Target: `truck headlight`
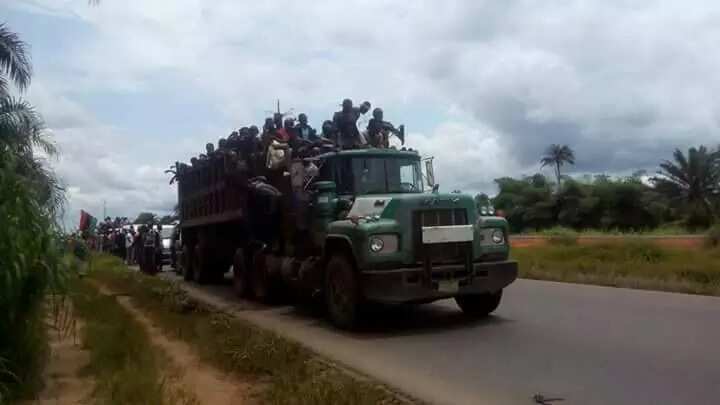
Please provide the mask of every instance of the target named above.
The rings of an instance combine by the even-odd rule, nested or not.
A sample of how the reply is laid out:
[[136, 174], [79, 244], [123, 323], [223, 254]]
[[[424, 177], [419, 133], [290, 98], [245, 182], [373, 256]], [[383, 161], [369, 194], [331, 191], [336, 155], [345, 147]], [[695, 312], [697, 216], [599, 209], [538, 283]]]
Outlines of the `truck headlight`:
[[163, 239], [162, 242], [162, 247], [165, 249], [169, 249], [171, 245], [171, 240], [169, 239]]
[[491, 240], [496, 244], [500, 244], [504, 242], [504, 235], [502, 230], [498, 229], [497, 229], [492, 232], [491, 236]]
[[379, 237], [371, 237], [369, 241], [369, 247], [372, 252], [376, 253], [381, 252], [384, 246], [384, 241]]
[[380, 235], [374, 235], [370, 237], [368, 242], [369, 250], [373, 253], [392, 253], [398, 251], [398, 236], [393, 234], [384, 234]]

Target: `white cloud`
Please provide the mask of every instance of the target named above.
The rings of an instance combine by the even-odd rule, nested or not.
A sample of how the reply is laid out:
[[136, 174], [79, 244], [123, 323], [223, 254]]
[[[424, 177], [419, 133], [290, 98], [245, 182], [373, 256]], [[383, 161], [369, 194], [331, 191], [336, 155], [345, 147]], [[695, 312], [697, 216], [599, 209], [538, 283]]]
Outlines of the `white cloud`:
[[[165, 185], [162, 170], [168, 162], [187, 158], [208, 139], [215, 140], [231, 127], [259, 122], [277, 97], [287, 106], [307, 111], [317, 125], [336, 108], [341, 98], [366, 99], [398, 114], [388, 116], [413, 128], [408, 141], [426, 155], [435, 155], [438, 175], [444, 189], [491, 191], [493, 177], [534, 172], [543, 149], [550, 143], [567, 143], [576, 150], [579, 171], [620, 172], [653, 167], [674, 148], [700, 143], [716, 144], [719, 130], [720, 55], [715, 48], [720, 39], [720, 6], [711, 1], [518, 1], [496, 2], [467, 0], [395, 2], [390, 0], [344, 2], [153, 0], [105, 1], [91, 8], [84, 1], [56, 0], [9, 0], [9, 7], [58, 19], [60, 25], [81, 26], [91, 32], [62, 44], [67, 54], [35, 81], [29, 96], [43, 112], [65, 154], [57, 168], [71, 188], [72, 204], [98, 207], [103, 198], [126, 212], [152, 206], [172, 207], [173, 190]], [[159, 134], [153, 137], [121, 125], [112, 127], [92, 115], [98, 107], [81, 103], [77, 94], [93, 93], [111, 100], [115, 93], [142, 101], [158, 88], [177, 99], [207, 101], [208, 110], [219, 111], [221, 116], [208, 116], [208, 126], [199, 133]], [[173, 131], [188, 117], [178, 116]], [[156, 102], [147, 108], [170, 108]]]

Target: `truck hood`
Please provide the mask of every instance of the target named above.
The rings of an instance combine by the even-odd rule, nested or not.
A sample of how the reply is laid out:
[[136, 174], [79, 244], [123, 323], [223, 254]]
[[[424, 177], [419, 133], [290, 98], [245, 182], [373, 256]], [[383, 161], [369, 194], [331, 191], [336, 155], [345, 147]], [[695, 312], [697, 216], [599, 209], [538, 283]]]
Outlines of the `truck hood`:
[[473, 223], [476, 219], [474, 213], [474, 201], [469, 195], [459, 194], [439, 194], [408, 193], [404, 194], [389, 194], [357, 196], [348, 214], [348, 217], [379, 217], [385, 219], [391, 219], [400, 220], [404, 215], [409, 215], [411, 211], [419, 209], [449, 209], [464, 208], [468, 210], [468, 216], [472, 214], [472, 218], [467, 218]]

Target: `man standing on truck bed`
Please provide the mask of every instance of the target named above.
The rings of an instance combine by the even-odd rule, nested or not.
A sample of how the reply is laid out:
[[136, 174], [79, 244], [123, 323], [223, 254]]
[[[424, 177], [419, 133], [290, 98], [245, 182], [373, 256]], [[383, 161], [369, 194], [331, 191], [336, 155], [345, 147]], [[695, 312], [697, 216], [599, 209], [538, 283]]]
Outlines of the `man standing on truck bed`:
[[341, 149], [349, 149], [355, 146], [362, 144], [361, 136], [357, 127], [357, 121], [361, 115], [367, 113], [372, 105], [367, 101], [363, 102], [360, 107], [354, 107], [351, 99], [345, 99], [342, 103], [342, 110], [335, 113], [333, 117], [333, 123], [339, 133], [337, 144]]

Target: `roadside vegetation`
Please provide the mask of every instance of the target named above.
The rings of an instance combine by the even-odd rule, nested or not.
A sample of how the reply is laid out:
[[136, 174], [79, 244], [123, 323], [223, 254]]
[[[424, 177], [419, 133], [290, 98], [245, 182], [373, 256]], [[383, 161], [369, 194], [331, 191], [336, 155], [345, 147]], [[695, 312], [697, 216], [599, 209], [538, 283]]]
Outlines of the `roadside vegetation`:
[[690, 147], [686, 153], [678, 149], [673, 152], [672, 160], [660, 161], [658, 171], [653, 174], [640, 171], [624, 177], [602, 175], [571, 177], [562, 175], [561, 170], [565, 165], [573, 165], [577, 161], [574, 152], [566, 145], [551, 145], [540, 160], [541, 167], [553, 167], [555, 174], [554, 182], [540, 173], [520, 178], [503, 177], [495, 180], [499, 193], [493, 198], [479, 193], [475, 198], [479, 211], [485, 207], [493, 207], [507, 219], [512, 233], [530, 233], [560, 227], [591, 234], [620, 233], [660, 235], [702, 233], [718, 221], [720, 214], [720, 147], [708, 148], [704, 146]]
[[62, 281], [67, 271], [64, 260], [65, 246], [56, 218], [63, 206], [64, 194], [53, 172], [47, 168], [45, 159], [56, 154], [55, 146], [47, 138], [41, 117], [28, 102], [11, 94], [11, 85], [20, 93], [29, 87], [32, 71], [26, 44], [4, 24], [0, 24], [0, 330], [0, 405], [21, 398], [32, 398], [42, 386], [42, 372], [48, 353], [45, 298], [48, 291], [59, 292], [62, 288]]
[[313, 353], [299, 345], [192, 299], [178, 286], [168, 281], [128, 271], [122, 262], [113, 257], [99, 256], [93, 262], [89, 277], [108, 287], [112, 291], [126, 295], [165, 332], [190, 344], [204, 360], [224, 371], [235, 374], [262, 387], [259, 399], [261, 403], [276, 404], [369, 404], [388, 403], [393, 397], [389, 392], [370, 381], [360, 381], [324, 361]]
[[117, 302], [116, 297], [101, 294], [96, 287], [86, 281], [75, 279], [71, 287], [71, 294], [74, 312], [82, 319], [84, 325], [81, 332], [83, 347], [90, 352], [90, 362], [82, 373], [91, 376], [96, 384], [91, 398], [97, 404], [143, 404], [150, 405], [179, 404], [183, 405], [196, 403], [195, 398], [181, 390], [175, 389], [167, 383], [166, 367], [167, 363], [160, 352], [151, 344], [146, 330], [132, 315]]
[[617, 243], [577, 244], [577, 238], [570, 234], [550, 236], [548, 245], [516, 248], [512, 250], [512, 257], [519, 262], [521, 277], [536, 279], [666, 291], [720, 296], [720, 250], [715, 239], [708, 237], [708, 245], [704, 248], [690, 251], [658, 246], [650, 242], [630, 239]]

